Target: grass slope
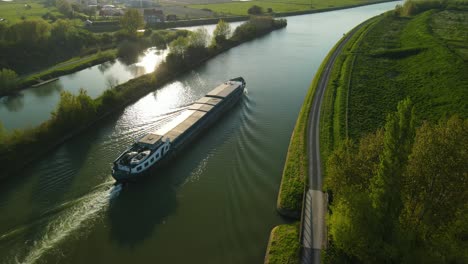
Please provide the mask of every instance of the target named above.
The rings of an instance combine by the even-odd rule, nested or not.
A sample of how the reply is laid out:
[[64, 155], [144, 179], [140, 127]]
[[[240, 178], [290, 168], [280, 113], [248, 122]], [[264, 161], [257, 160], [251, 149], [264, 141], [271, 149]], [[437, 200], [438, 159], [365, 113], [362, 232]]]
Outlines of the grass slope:
[[305, 97], [304, 102], [299, 113], [291, 138], [285, 163], [277, 203], [277, 209], [282, 215], [294, 218], [300, 218], [304, 193], [306, 186], [306, 180], [308, 172], [307, 141], [307, 128], [310, 112], [318, 83], [326, 64], [330, 57], [341, 42], [341, 39], [332, 49], [328, 54], [317, 71], [308, 91]]
[[347, 136], [356, 139], [384, 125], [386, 115], [395, 109], [397, 102], [409, 96], [416, 105], [417, 116], [422, 120], [436, 121], [441, 117], [457, 113], [463, 118], [468, 117], [468, 75], [468, 12], [457, 10], [431, 10], [413, 17], [397, 17], [390, 14], [378, 17], [376, 22], [365, 29], [360, 39], [355, 39], [354, 44], [348, 47], [348, 52], [342, 56], [334, 67], [333, 78], [329, 85], [323, 106], [321, 138], [322, 146], [327, 146], [323, 153], [326, 158], [328, 152], [338, 145], [340, 140]]
[[300, 254], [299, 231], [299, 223], [293, 223], [295, 224], [283, 225], [275, 226], [271, 232], [264, 263], [267, 264], [286, 264], [284, 263], [293, 264], [300, 263], [299, 252]]

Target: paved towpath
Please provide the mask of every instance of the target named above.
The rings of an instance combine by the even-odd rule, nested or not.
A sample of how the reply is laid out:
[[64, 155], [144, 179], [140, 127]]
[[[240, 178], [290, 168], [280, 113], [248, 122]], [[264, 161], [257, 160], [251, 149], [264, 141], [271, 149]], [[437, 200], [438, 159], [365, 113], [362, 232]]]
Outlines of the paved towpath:
[[325, 224], [326, 206], [326, 197], [322, 191], [322, 175], [320, 154], [319, 141], [319, 134], [320, 112], [323, 95], [330, 78], [332, 68], [337, 58], [342, 51], [344, 46], [354, 34], [364, 24], [361, 24], [346, 35], [344, 39], [335, 50], [327, 62], [318, 83], [309, 116], [308, 127], [308, 147], [309, 167], [308, 178], [309, 188], [306, 194], [302, 219], [302, 235], [301, 240], [303, 247], [301, 257], [301, 263], [306, 264], [312, 263], [316, 264], [321, 262], [320, 256], [322, 248], [326, 247], [326, 228]]

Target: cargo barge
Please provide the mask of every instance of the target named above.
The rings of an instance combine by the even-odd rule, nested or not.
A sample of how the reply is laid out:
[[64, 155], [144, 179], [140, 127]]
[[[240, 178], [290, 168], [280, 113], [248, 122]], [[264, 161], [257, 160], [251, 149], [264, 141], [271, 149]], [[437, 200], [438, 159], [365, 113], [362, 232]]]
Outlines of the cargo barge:
[[216, 120], [220, 118], [221, 114], [234, 105], [242, 96], [246, 83], [242, 77], [238, 77], [230, 80], [220, 85], [208, 93], [208, 94], [187, 107], [182, 113], [173, 120], [157, 131], [146, 134], [138, 140], [118, 157], [113, 163], [112, 170], [112, 175], [117, 182], [125, 182], [134, 180], [165, 163], [193, 139], [203, 130]]

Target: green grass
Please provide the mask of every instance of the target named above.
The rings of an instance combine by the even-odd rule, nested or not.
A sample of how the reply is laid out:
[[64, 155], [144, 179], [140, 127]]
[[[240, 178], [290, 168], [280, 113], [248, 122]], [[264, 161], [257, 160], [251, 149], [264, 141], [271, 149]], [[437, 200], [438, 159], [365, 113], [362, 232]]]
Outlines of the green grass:
[[66, 74], [85, 68], [107, 61], [111, 60], [116, 58], [117, 50], [115, 49], [105, 51], [96, 53], [92, 55], [88, 56], [80, 57], [76, 57], [56, 65], [56, 66], [47, 69], [40, 72], [25, 76], [22, 77], [20, 81], [22, 87], [28, 86], [45, 80]]
[[332, 77], [326, 92], [322, 109], [321, 134], [322, 157], [326, 160], [327, 155], [347, 136], [356, 139], [379, 128], [384, 124], [387, 113], [393, 112], [398, 102], [409, 96], [415, 104], [419, 122], [423, 120], [435, 121], [442, 117], [458, 113], [463, 119], [468, 116], [467, 98], [468, 78], [466, 74], [468, 70], [468, 12], [453, 10], [437, 11], [433, 10], [411, 17], [394, 17], [391, 13], [375, 18], [371, 26], [362, 29], [361, 37], [352, 39], [334, 66]]
[[299, 226], [299, 222], [287, 225], [281, 225], [274, 227], [271, 232], [267, 250], [265, 258], [265, 264], [296, 264], [300, 263], [300, 259]]
[[[468, 64], [461, 51], [468, 48], [468, 34], [458, 34], [459, 31], [446, 30], [442, 28], [462, 27], [467, 21], [456, 18], [449, 20], [448, 15], [453, 11], [444, 11], [443, 15], [436, 11], [429, 11], [412, 18], [397, 18], [390, 16], [386, 16], [369, 31], [367, 35], [356, 49], [357, 55], [352, 75], [349, 100], [349, 135], [353, 138], [357, 138], [378, 128], [384, 124], [386, 114], [392, 111], [400, 100], [409, 97], [415, 102], [417, 116], [423, 120], [437, 121], [440, 117], [458, 113], [464, 118], [468, 116], [467, 100], [468, 78], [466, 74], [468, 70]], [[453, 39], [455, 34], [458, 38], [455, 45], [446, 39]], [[377, 53], [384, 56], [375, 56]]]
[[247, 15], [247, 11], [251, 6], [256, 5], [262, 7], [264, 12], [266, 12], [268, 8], [272, 8], [273, 12], [280, 13], [286, 13], [311, 10], [316, 10], [349, 6], [359, 4], [374, 3], [379, 1], [375, 0], [331, 0], [327, 1], [321, 0], [294, 0], [290, 1], [286, 0], [255, 0], [257, 1], [241, 2], [218, 3], [210, 4], [201, 4], [187, 5], [191, 8], [202, 9], [209, 9], [219, 14], [234, 15]]
[[[38, 1], [26, 1], [22, 0], [16, 1], [11, 2], [6, 2], [0, 1], [0, 18], [6, 19], [8, 23], [15, 23], [21, 21], [23, 16], [26, 19], [39, 19], [45, 14], [49, 12], [56, 17], [64, 17], [58, 11], [55, 7], [46, 7], [42, 2]], [[25, 7], [25, 3], [32, 7], [29, 9]], [[5, 23], [4, 21], [0, 23]]]
[[377, 19], [375, 18], [365, 22], [364, 26], [359, 29], [350, 39], [343, 49], [342, 53], [337, 57], [336, 62], [331, 73], [330, 79], [326, 89], [322, 103], [320, 126], [320, 151], [323, 162], [326, 162], [326, 158], [331, 151], [347, 136], [346, 121], [347, 123], [347, 113], [346, 108], [348, 97], [348, 87], [350, 80], [353, 65], [355, 61], [355, 55], [353, 51], [360, 39], [364, 37], [369, 28], [373, 26]]

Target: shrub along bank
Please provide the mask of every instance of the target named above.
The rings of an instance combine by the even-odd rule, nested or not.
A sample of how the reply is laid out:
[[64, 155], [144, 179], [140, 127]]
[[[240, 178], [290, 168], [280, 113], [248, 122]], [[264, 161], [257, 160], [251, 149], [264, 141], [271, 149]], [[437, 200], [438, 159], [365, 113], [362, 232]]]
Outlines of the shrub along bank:
[[147, 74], [111, 89], [107, 90], [98, 98], [92, 100], [83, 89], [78, 95], [73, 95], [67, 92], [62, 92], [60, 102], [53, 114], [51, 119], [35, 128], [23, 130], [16, 130], [10, 133], [6, 132], [0, 124], [0, 169], [4, 178], [8, 175], [7, 171], [18, 169], [37, 158], [45, 152], [58, 145], [95, 123], [99, 120], [133, 102], [149, 92], [159, 87], [183, 73], [194, 68], [221, 53], [245, 42], [286, 26], [286, 20], [275, 20], [270, 17], [256, 17], [236, 28], [232, 37], [214, 36], [216, 40], [213, 45], [206, 47], [209, 41], [207, 32], [201, 29], [186, 37], [179, 37], [170, 46], [170, 52], [165, 62], [162, 63], [154, 73]]

